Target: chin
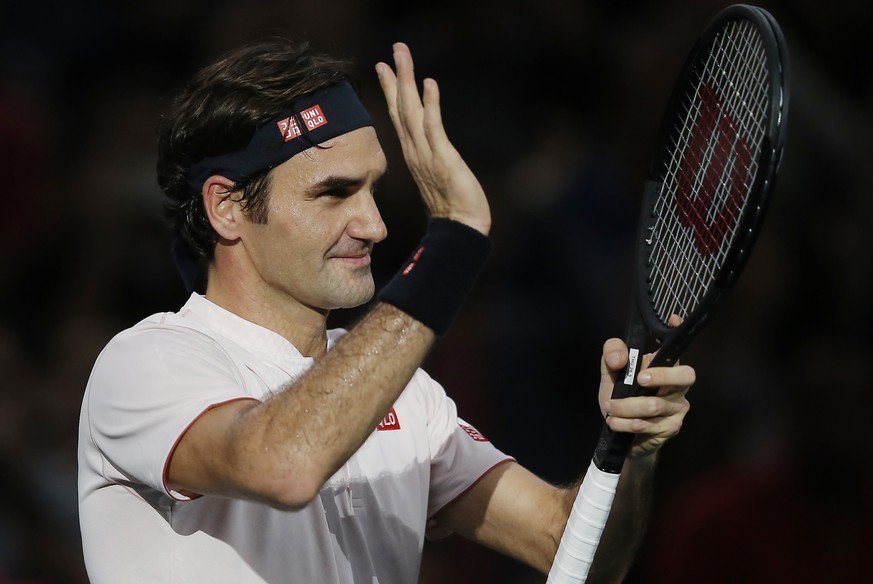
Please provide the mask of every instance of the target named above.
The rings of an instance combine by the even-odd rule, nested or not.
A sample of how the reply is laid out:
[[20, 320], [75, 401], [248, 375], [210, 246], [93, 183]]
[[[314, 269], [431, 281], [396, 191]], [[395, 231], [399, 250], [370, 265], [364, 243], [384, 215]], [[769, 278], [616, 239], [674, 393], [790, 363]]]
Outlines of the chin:
[[335, 307], [337, 309], [351, 309], [359, 307], [367, 303], [370, 298], [372, 298], [372, 295], [364, 300], [352, 301], [340, 304]]
[[371, 286], [357, 294], [351, 293], [333, 303], [334, 304], [333, 309], [346, 309], [355, 308], [365, 304], [371, 300], [374, 296], [374, 286]]

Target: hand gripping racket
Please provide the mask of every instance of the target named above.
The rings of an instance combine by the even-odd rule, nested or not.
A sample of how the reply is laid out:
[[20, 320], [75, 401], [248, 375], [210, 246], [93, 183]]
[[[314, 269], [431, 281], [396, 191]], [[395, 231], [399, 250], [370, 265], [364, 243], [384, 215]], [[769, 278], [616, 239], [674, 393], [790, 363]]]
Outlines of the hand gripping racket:
[[[628, 366], [617, 381], [612, 396], [618, 398], [644, 394], [635, 380], [645, 352], [657, 351], [649, 366], [673, 366], [690, 341], [699, 333], [739, 276], [760, 230], [781, 159], [788, 107], [787, 50], [779, 25], [765, 9], [737, 3], [724, 9], [710, 22], [688, 55], [665, 111], [643, 196], [640, 222], [635, 290], [626, 338], [630, 353]], [[635, 435], [614, 432], [604, 423], [599, 442], [574, 504], [548, 577], [548, 584], [574, 584], [585, 582], [606, 523], [622, 468]], [[671, 328], [666, 323], [674, 313], [683, 319], [681, 325]]]

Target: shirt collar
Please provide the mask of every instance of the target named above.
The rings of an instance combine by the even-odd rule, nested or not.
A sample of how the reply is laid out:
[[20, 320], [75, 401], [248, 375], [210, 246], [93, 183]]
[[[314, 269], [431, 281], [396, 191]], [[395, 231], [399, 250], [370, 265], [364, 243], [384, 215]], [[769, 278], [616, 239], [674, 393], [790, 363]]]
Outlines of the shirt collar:
[[[180, 312], [180, 316], [187, 317], [192, 316], [208, 324], [210, 328], [244, 348], [259, 358], [273, 362], [282, 362], [289, 359], [312, 361], [311, 357], [306, 357], [289, 341], [274, 331], [249, 321], [219, 306], [197, 293], [192, 293]], [[328, 350], [345, 331], [338, 329], [328, 331]]]

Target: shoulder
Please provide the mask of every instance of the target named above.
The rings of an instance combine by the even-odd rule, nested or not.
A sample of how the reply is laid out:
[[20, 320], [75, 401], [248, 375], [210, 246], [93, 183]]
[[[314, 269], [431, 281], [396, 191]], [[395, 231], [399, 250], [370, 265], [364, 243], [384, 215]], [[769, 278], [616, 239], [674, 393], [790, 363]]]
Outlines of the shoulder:
[[159, 313], [150, 316], [115, 335], [105, 346], [96, 359], [91, 375], [90, 386], [101, 380], [107, 381], [120, 378], [129, 379], [147, 379], [162, 374], [179, 374], [201, 370], [205, 372], [217, 365], [231, 364], [233, 359], [227, 347], [222, 344], [221, 337], [215, 334], [206, 326], [192, 319], [185, 318], [176, 313]]
[[206, 347], [218, 347], [220, 343], [217, 336], [209, 328], [194, 320], [181, 317], [175, 313], [158, 313], [147, 318], [115, 335], [107, 344], [103, 353], [123, 353], [128, 350], [133, 350], [141, 354], [145, 351], [173, 351], [183, 346], [187, 349], [199, 346]]

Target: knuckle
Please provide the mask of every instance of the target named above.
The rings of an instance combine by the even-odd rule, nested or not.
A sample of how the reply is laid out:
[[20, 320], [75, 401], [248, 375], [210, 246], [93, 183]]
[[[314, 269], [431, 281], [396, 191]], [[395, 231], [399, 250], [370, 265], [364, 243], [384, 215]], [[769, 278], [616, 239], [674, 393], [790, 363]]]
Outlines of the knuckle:
[[649, 427], [650, 424], [646, 421], [642, 419], [632, 419], [630, 425], [632, 433], [639, 434], [645, 432]]
[[662, 413], [662, 398], [652, 397], [648, 398], [644, 404], [644, 411], [647, 416], [652, 417], [656, 416]]

